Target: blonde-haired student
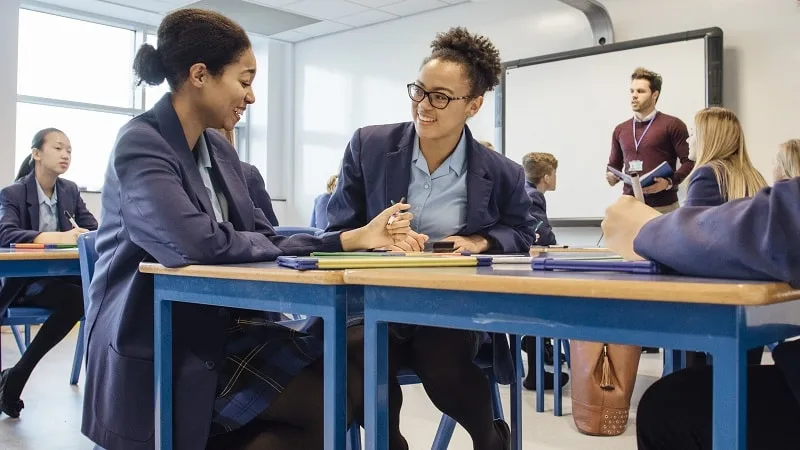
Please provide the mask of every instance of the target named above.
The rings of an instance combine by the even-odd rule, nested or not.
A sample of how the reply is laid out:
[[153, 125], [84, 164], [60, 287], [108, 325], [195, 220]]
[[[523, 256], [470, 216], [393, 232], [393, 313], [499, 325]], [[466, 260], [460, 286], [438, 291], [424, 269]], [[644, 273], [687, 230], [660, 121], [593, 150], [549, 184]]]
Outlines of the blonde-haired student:
[[781, 144], [774, 163], [773, 170], [773, 177], [776, 182], [800, 176], [800, 139], [792, 139]]
[[[767, 184], [764, 178], [753, 165], [748, 155], [743, 128], [735, 113], [725, 108], [711, 107], [699, 111], [695, 117], [695, 132], [688, 138], [690, 159], [696, 161], [694, 170], [690, 176], [686, 200], [684, 206], [718, 206], [729, 201], [753, 196]], [[705, 365], [705, 354], [697, 352], [687, 352], [687, 366]], [[762, 347], [748, 351], [748, 364], [755, 365], [760, 364], [762, 353]]]

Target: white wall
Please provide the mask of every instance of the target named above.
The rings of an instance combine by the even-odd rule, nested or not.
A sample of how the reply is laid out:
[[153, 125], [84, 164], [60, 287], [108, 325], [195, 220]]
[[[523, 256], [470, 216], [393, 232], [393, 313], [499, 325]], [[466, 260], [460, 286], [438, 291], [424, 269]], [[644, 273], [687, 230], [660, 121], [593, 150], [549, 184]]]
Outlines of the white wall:
[[0, 186], [4, 186], [12, 182], [16, 172], [15, 161], [16, 105], [17, 85], [18, 37], [19, 11], [19, 0], [1, 0], [0, 5], [0, 50], [0, 59], [3, 63], [3, 67], [0, 71], [0, 144], [0, 168]]
[[[414, 78], [420, 62], [429, 51], [428, 45], [437, 32], [459, 24], [489, 36], [499, 49], [503, 60], [512, 60], [592, 45], [592, 35], [583, 15], [553, 0], [496, 0], [487, 2], [467, 3], [433, 12], [302, 42], [295, 45], [295, 117], [292, 190], [287, 213], [292, 221], [304, 223], [309, 215], [313, 197], [323, 190], [327, 176], [335, 171], [346, 144], [355, 129], [362, 125], [409, 120], [409, 106], [404, 85]], [[796, 50], [800, 37], [800, 8], [794, 0], [604, 0], [613, 20], [616, 42], [718, 25], [725, 32], [724, 103], [738, 113], [744, 124], [752, 157], [758, 168], [769, 178], [771, 159], [779, 143], [791, 137], [800, 137], [800, 116], [796, 105], [800, 104], [800, 53]], [[478, 138], [493, 138], [493, 100], [489, 98], [483, 109], [470, 125]], [[671, 85], [666, 79], [663, 95], [680, 95], [680, 87]]]

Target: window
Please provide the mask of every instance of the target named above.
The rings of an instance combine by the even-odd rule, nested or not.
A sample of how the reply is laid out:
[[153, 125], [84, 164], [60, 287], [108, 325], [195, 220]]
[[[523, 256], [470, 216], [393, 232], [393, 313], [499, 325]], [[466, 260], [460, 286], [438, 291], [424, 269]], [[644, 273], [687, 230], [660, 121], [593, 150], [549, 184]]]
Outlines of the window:
[[16, 155], [17, 167], [30, 152], [31, 140], [36, 132], [46, 127], [55, 127], [63, 131], [72, 143], [72, 160], [71, 165], [64, 178], [74, 181], [82, 188], [92, 191], [100, 191], [108, 161], [108, 157], [119, 130], [131, 117], [126, 115], [25, 103], [17, 103], [17, 138]]

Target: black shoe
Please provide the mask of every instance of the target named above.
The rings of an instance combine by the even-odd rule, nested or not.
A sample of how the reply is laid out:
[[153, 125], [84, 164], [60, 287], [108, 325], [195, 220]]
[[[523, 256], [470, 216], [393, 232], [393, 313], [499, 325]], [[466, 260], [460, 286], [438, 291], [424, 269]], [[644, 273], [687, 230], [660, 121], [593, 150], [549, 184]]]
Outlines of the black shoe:
[[502, 450], [511, 450], [511, 431], [509, 426], [504, 420], [500, 419], [495, 419], [493, 423], [495, 429], [502, 440], [503, 444]]
[[[536, 376], [535, 372], [529, 372], [523, 381], [523, 387], [527, 390], [532, 391], [536, 391]], [[553, 390], [554, 386], [554, 374], [549, 372], [545, 372], [544, 385], [544, 390]], [[569, 374], [561, 372], [561, 387], [565, 386], [569, 380]]]
[[18, 398], [6, 398], [5, 391], [6, 386], [10, 373], [11, 368], [0, 372], [0, 412], [4, 413], [12, 418], [18, 418], [22, 409], [24, 408], [24, 404], [22, 400]]
[[642, 353], [649, 354], [658, 354], [659, 352], [659, 348], [655, 347], [642, 347]]

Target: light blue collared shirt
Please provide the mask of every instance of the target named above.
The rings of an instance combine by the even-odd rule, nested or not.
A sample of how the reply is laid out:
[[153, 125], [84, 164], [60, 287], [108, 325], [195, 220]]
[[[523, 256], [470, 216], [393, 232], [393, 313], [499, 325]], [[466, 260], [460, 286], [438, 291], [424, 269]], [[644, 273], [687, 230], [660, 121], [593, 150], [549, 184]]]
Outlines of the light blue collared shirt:
[[411, 226], [414, 231], [428, 235], [431, 241], [437, 241], [457, 233], [466, 226], [467, 204], [467, 155], [465, 131], [452, 154], [430, 175], [427, 161], [421, 151], [418, 136], [414, 140], [410, 179], [407, 202], [411, 205], [411, 211], [414, 215]]
[[57, 194], [57, 190], [54, 185], [53, 194], [51, 198], [47, 196], [37, 180], [36, 182], [39, 206], [39, 232], [54, 232], [58, 231], [58, 210], [57, 203], [58, 199]]
[[228, 209], [228, 202], [222, 191], [217, 190], [212, 182], [210, 174], [211, 163], [210, 156], [205, 137], [202, 134], [194, 151], [198, 152], [196, 161], [205, 187], [211, 201], [215, 219], [219, 222], [224, 222], [228, 221], [229, 212]]

